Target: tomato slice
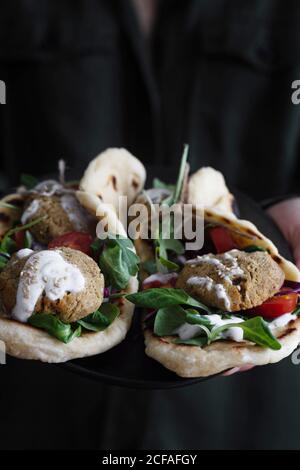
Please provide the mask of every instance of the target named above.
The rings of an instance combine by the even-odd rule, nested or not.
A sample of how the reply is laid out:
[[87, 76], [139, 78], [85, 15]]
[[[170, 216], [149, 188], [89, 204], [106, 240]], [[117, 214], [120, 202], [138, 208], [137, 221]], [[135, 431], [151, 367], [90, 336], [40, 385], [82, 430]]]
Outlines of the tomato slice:
[[25, 240], [25, 231], [23, 230], [20, 231], [15, 233], [14, 235], [14, 239], [16, 243], [18, 250], [24, 248]]
[[91, 235], [87, 233], [73, 231], [75, 232], [70, 232], [55, 238], [50, 242], [48, 246], [49, 248], [64, 247], [68, 247], [73, 249], [78, 250], [90, 256], [91, 256], [91, 246], [93, 239]]
[[175, 286], [174, 282], [161, 283], [160, 281], [152, 281], [154, 282], [150, 282], [143, 285], [143, 290], [155, 288], [174, 288]]
[[214, 227], [210, 229], [209, 230], [209, 234], [211, 238], [217, 252], [217, 254], [224, 253], [233, 249], [234, 249], [238, 248], [237, 244], [236, 244], [231, 235], [229, 230], [224, 227], [218, 226], [219, 227]]
[[175, 287], [178, 275], [175, 273], [163, 274], [157, 273], [155, 274], [150, 276], [143, 282], [142, 289], [144, 290], [154, 288], [173, 288]]
[[268, 300], [261, 305], [252, 309], [247, 311], [247, 315], [261, 316], [267, 319], [273, 319], [278, 317], [284, 314], [293, 312], [296, 309], [298, 301], [298, 293], [292, 293], [288, 294], [274, 297]]

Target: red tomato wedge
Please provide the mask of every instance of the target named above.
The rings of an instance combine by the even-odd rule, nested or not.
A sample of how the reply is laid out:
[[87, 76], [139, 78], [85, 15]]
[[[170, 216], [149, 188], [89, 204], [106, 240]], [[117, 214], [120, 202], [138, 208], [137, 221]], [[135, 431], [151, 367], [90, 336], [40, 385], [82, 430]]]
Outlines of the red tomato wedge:
[[298, 301], [298, 293], [291, 293], [285, 295], [273, 297], [265, 302], [263, 304], [248, 311], [247, 310], [247, 315], [260, 316], [267, 319], [273, 319], [278, 317], [286, 313], [291, 313], [296, 309]]
[[14, 239], [16, 243], [18, 249], [22, 249], [24, 247], [25, 239], [25, 231], [23, 230], [20, 231], [15, 233], [14, 235]]
[[173, 282], [162, 283], [159, 281], [154, 281], [143, 285], [143, 290], [155, 288], [173, 288], [175, 287], [175, 283]]
[[75, 232], [70, 232], [55, 238], [50, 242], [48, 246], [49, 248], [64, 247], [68, 247], [73, 249], [78, 250], [90, 256], [91, 254], [91, 249], [90, 247], [92, 243], [93, 239], [91, 235], [87, 233], [81, 232], [77, 232], [73, 231]]
[[224, 227], [214, 227], [210, 229], [209, 230], [209, 234], [211, 238], [217, 252], [217, 254], [224, 253], [233, 249], [234, 249], [238, 248], [229, 231], [229, 230]]

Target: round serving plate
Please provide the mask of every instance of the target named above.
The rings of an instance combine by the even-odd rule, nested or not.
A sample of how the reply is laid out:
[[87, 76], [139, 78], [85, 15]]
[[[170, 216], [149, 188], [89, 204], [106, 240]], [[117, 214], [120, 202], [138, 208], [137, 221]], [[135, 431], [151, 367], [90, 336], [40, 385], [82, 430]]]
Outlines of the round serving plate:
[[[179, 377], [174, 373], [168, 370], [154, 360], [146, 356], [144, 349], [143, 335], [141, 329], [141, 311], [136, 308], [132, 326], [125, 339], [122, 343], [105, 353], [96, 356], [70, 361], [59, 366], [81, 375], [107, 384], [133, 388], [156, 389], [163, 389], [180, 387], [192, 385], [208, 379], [204, 378], [185, 379]], [[291, 260], [291, 254], [287, 243], [278, 229], [272, 221], [260, 207], [260, 206], [244, 195], [236, 190], [232, 190], [236, 198], [239, 214], [240, 217], [252, 221], [268, 237], [273, 241], [278, 248], [280, 253], [287, 258]], [[165, 172], [155, 172], [154, 174], [162, 175]]]

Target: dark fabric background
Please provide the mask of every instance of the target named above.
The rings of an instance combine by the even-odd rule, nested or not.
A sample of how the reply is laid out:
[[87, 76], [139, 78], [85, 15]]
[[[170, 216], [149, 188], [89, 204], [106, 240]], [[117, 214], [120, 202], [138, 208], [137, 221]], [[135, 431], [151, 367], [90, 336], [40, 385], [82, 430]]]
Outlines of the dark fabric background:
[[[0, 77], [7, 85], [7, 104], [0, 107], [0, 169], [8, 186], [17, 184], [20, 171], [40, 175], [55, 171], [58, 158], [65, 158], [75, 174], [79, 175], [90, 159], [108, 146], [125, 146], [147, 164], [165, 164], [166, 172], [178, 164], [183, 142], [189, 142], [192, 167], [209, 164], [223, 171], [229, 181], [257, 199], [298, 191], [299, 163], [300, 108], [291, 103], [291, 82], [300, 76], [299, 2], [274, 0], [163, 0], [152, 43], [147, 43], [142, 37], [129, 0], [2, 0], [0, 7]], [[104, 386], [75, 376], [58, 367], [11, 360], [8, 365], [0, 367], [0, 448], [125, 448], [142, 447], [167, 448], [299, 448], [298, 427], [298, 400], [300, 385], [298, 369], [287, 359], [278, 365], [262, 368], [227, 379], [221, 378], [187, 389], [159, 392], [131, 391]]]

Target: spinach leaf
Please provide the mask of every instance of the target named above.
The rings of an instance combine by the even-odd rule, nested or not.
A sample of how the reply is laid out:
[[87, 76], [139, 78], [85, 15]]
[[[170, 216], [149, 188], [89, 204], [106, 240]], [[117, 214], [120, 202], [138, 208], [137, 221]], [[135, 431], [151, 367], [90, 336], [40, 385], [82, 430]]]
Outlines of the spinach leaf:
[[23, 173], [21, 176], [20, 181], [22, 185], [23, 185], [29, 190], [33, 189], [38, 183], [38, 179], [35, 177], [29, 174]]
[[185, 310], [181, 307], [177, 305], [178, 306], [174, 306], [162, 308], [159, 309], [156, 315], [154, 325], [154, 333], [159, 336], [164, 336], [173, 335], [175, 330], [185, 323], [186, 323], [186, 314]]
[[39, 313], [35, 314], [28, 319], [28, 323], [33, 326], [44, 330], [48, 332], [52, 336], [65, 343], [69, 343], [71, 341], [76, 337], [79, 337], [81, 334], [81, 327], [80, 325], [75, 329], [72, 328], [71, 324], [67, 324], [61, 321], [59, 318], [52, 314], [46, 313]]
[[211, 309], [205, 305], [188, 295], [184, 290], [175, 288], [152, 288], [132, 294], [129, 294], [125, 296], [129, 301], [140, 307], [157, 309], [162, 308], [168, 307], [176, 305], [187, 305], [195, 307], [205, 311], [208, 313], [211, 313]]
[[105, 247], [99, 258], [99, 265], [104, 275], [108, 285], [112, 285], [112, 287], [119, 289], [124, 289], [128, 284], [130, 277], [136, 275], [138, 268], [139, 258], [135, 253], [133, 244], [130, 239], [119, 236], [117, 238], [110, 235], [103, 242]]
[[110, 324], [112, 324], [115, 319], [119, 315], [120, 311], [117, 305], [109, 303], [103, 303], [97, 311], [80, 320], [77, 321], [77, 323], [87, 330], [94, 331], [102, 331], [106, 329]]
[[274, 337], [269, 328], [267, 324], [262, 317], [255, 317], [240, 323], [232, 323], [225, 325], [219, 327], [212, 330], [212, 334], [211, 341], [217, 339], [220, 333], [230, 328], [235, 327], [239, 327], [243, 329], [244, 335], [244, 339], [248, 340], [260, 346], [265, 347], [269, 347], [270, 349], [277, 350], [281, 349], [281, 345], [278, 340]]

